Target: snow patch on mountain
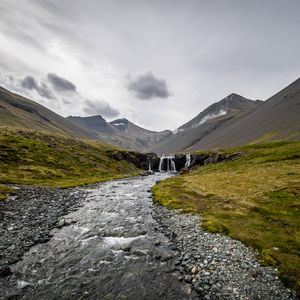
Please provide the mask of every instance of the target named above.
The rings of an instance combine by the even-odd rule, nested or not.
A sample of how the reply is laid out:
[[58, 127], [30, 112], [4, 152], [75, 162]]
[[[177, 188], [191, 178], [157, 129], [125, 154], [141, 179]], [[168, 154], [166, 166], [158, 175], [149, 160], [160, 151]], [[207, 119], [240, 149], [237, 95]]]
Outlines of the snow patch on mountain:
[[127, 124], [123, 123], [112, 123], [112, 125], [117, 126], [123, 126]]
[[222, 116], [227, 114], [227, 110], [223, 109], [219, 110], [218, 112], [205, 115], [198, 123], [192, 125], [191, 128], [195, 128], [198, 127], [203, 124], [209, 120]]

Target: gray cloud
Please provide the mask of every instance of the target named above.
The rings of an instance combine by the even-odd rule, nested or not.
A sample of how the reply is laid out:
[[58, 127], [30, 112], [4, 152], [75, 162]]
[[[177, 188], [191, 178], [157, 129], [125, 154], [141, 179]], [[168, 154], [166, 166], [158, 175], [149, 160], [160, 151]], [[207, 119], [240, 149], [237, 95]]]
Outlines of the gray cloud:
[[[169, 128], [174, 129], [190, 119], [214, 102], [233, 92], [241, 94], [252, 99], [266, 99], [298, 77], [300, 68], [300, 38], [299, 34], [300, 0], [285, 1], [279, 0], [226, 0], [217, 0], [213, 1], [197, 0], [182, 1], [178, 0], [150, 1], [89, 0], [87, 5], [85, 1], [64, 0], [60, 1], [52, 0], [0, 0], [0, 71], [18, 78], [30, 74], [36, 78], [41, 91], [42, 82], [46, 83], [58, 101], [43, 101], [54, 109], [62, 115], [83, 114], [87, 99], [73, 91], [83, 91], [88, 99], [109, 99], [112, 107], [117, 107], [124, 117], [158, 130]], [[125, 84], [128, 89], [131, 81], [124, 82], [128, 73], [137, 74], [141, 70], [153, 70], [154, 77], [165, 78], [172, 92], [172, 105], [167, 101], [160, 101], [159, 105], [153, 105], [153, 101], [137, 101], [132, 97], [132, 93], [143, 99], [153, 99], [159, 95], [171, 94], [154, 90], [148, 86], [143, 88], [135, 83], [129, 92], [123, 88]], [[55, 88], [47, 79], [39, 80], [47, 74], [55, 72], [70, 80], [74, 86]], [[27, 91], [27, 96], [37, 97], [36, 90], [23, 89], [16, 78], [19, 90]]]
[[48, 81], [51, 83], [55, 90], [64, 92], [65, 91], [77, 92], [76, 91], [76, 87], [73, 83], [68, 80], [53, 73], [49, 73], [47, 76]]
[[86, 104], [85, 108], [83, 109], [86, 114], [91, 115], [95, 115], [99, 114], [104, 117], [111, 118], [116, 117], [119, 115], [119, 111], [118, 110], [111, 107], [108, 103], [101, 101], [96, 101], [86, 100], [85, 104]]
[[33, 76], [26, 76], [25, 78], [20, 81], [22, 88], [29, 90], [36, 90], [39, 94], [41, 96], [49, 99], [53, 99], [55, 98], [54, 95], [47, 85], [43, 82], [42, 81], [40, 85], [37, 81]]
[[156, 77], [150, 71], [146, 73], [141, 75], [136, 76], [134, 79], [129, 79], [129, 81], [128, 90], [133, 91], [137, 98], [144, 100], [148, 100], [154, 98], [168, 98], [170, 95], [170, 91], [168, 90], [167, 83], [165, 79], [161, 79]]
[[38, 85], [37, 81], [33, 78], [35, 77], [30, 76], [26, 76], [21, 82], [21, 86], [26, 89], [32, 90], [34, 89], [38, 91], [39, 88]]

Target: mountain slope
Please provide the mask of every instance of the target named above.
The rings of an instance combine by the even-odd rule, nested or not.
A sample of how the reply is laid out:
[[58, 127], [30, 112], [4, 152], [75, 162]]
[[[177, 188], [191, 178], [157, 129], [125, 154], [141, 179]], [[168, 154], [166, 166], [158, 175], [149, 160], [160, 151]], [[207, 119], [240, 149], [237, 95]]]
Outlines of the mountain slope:
[[[130, 175], [136, 175], [138, 170], [134, 165], [124, 160], [119, 160], [113, 159], [113, 153], [122, 153], [122, 149], [99, 141], [75, 139], [70, 137], [45, 132], [14, 128], [2, 128], [0, 132], [0, 184], [33, 184], [56, 187], [60, 186], [65, 187], [80, 185], [129, 176]], [[0, 190], [0, 199], [1, 197], [1, 188]]]
[[94, 135], [83, 128], [69, 121], [41, 105], [35, 102], [16, 94], [10, 92], [0, 86], [0, 126], [7, 126], [25, 128], [33, 130], [46, 131], [56, 134], [60, 134], [75, 137], [91, 139], [95, 139]]
[[94, 116], [86, 117], [74, 116], [70, 116], [65, 119], [67, 119], [83, 127], [88, 130], [94, 134], [99, 135], [99, 133], [111, 134], [115, 133], [116, 134], [117, 132], [114, 127], [109, 124], [101, 115], [98, 115]]
[[211, 133], [192, 145], [188, 150], [209, 149], [215, 148], [237, 146], [256, 141], [287, 140], [300, 140], [300, 78], [267, 100], [261, 105], [242, 118], [229, 121], [225, 126], [217, 128]]
[[125, 148], [139, 151], [146, 152], [161, 140], [165, 136], [171, 132], [167, 130], [159, 132], [151, 131], [138, 126], [124, 118], [115, 120], [111, 122], [107, 122], [102, 116], [98, 115], [99, 116], [83, 117], [77, 117], [71, 116], [67, 118], [69, 120], [83, 127], [97, 137], [115, 145]]
[[151, 143], [156, 143], [158, 142], [164, 137], [172, 131], [166, 130], [158, 132], [156, 131], [151, 131], [138, 126], [128, 120], [124, 118], [122, 119], [118, 119], [111, 122], [109, 123], [115, 128], [119, 131], [121, 131], [124, 135], [136, 140], [136, 141], [142, 143], [140, 144], [145, 144], [145, 147], [149, 147]]
[[183, 151], [197, 143], [206, 136], [208, 136], [215, 130], [224, 126], [229, 122], [240, 118], [251, 111], [263, 102], [258, 100], [255, 101], [248, 99], [236, 94], [232, 94], [218, 102], [213, 104], [203, 111], [190, 121], [180, 127], [172, 133], [167, 136], [155, 147], [151, 150], [158, 153], [173, 153]]

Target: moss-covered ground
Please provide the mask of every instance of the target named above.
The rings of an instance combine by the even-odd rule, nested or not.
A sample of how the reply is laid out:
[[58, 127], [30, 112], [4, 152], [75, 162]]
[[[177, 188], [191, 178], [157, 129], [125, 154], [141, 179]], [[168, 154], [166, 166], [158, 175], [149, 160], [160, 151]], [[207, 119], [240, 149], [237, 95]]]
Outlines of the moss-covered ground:
[[4, 199], [6, 193], [11, 192], [10, 188], [3, 184], [25, 184], [55, 187], [69, 187], [87, 184], [129, 176], [138, 175], [138, 169], [133, 165], [125, 161], [118, 161], [111, 158], [111, 154], [116, 151], [121, 151], [116, 147], [96, 141], [91, 141], [68, 138], [63, 136], [55, 135], [33, 131], [4, 128], [0, 128], [0, 199]]
[[203, 217], [203, 227], [209, 231], [228, 235], [243, 242], [249, 246], [259, 250], [261, 260], [263, 264], [277, 266], [279, 270], [281, 279], [299, 292], [300, 288], [300, 142], [277, 142], [266, 144], [255, 144], [233, 149], [227, 149], [222, 152], [231, 152], [242, 151], [244, 156], [231, 161], [199, 167], [187, 174], [171, 178], [161, 182], [153, 188], [154, 201], [170, 208], [180, 209], [184, 212], [189, 212], [199, 214]]

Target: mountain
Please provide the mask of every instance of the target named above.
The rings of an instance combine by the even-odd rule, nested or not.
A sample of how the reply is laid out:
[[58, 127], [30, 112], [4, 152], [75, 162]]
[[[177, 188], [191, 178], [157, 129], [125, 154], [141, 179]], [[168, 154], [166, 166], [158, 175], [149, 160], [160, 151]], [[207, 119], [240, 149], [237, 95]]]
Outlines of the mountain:
[[215, 148], [236, 146], [254, 142], [282, 140], [300, 140], [300, 78], [279, 92], [245, 115], [241, 118], [233, 119], [228, 122], [221, 127], [216, 128], [214, 131], [200, 139], [197, 142], [190, 146], [188, 150], [209, 149]]
[[141, 143], [147, 143], [145, 144], [155, 143], [159, 142], [162, 138], [171, 132], [170, 130], [166, 130], [158, 132], [156, 131], [151, 131], [138, 126], [124, 118], [122, 119], [118, 119], [111, 122], [109, 123], [115, 128], [120, 131], [125, 135], [131, 138], [135, 139]]
[[116, 133], [116, 129], [111, 125], [100, 115], [96, 115], [96, 116], [85, 117], [75, 116], [70, 116], [65, 119], [67, 119], [83, 127], [91, 132], [96, 135], [99, 135], [100, 133], [111, 134]]
[[33, 130], [46, 131], [52, 133], [87, 139], [97, 139], [92, 133], [55, 113], [43, 106], [35, 102], [16, 94], [10, 92], [0, 86], [0, 126], [7, 126], [25, 128]]
[[189, 149], [198, 144], [204, 137], [208, 136], [218, 128], [224, 127], [228, 123], [234, 120], [240, 119], [257, 107], [261, 105], [263, 101], [257, 100], [254, 101], [233, 93], [220, 101], [213, 104], [200, 113], [194, 118], [163, 138], [157, 146], [155, 146], [152, 150], [157, 153], [174, 153], [183, 151], [188, 148]]
[[143, 152], [146, 152], [155, 145], [165, 136], [171, 132], [167, 130], [159, 132], [153, 131], [148, 130], [138, 126], [126, 119], [118, 119], [111, 122], [107, 122], [102, 116], [98, 115], [97, 116], [85, 117], [77, 117], [71, 116], [67, 118], [69, 120], [83, 127], [94, 135], [98, 138], [119, 146], [126, 148]]

